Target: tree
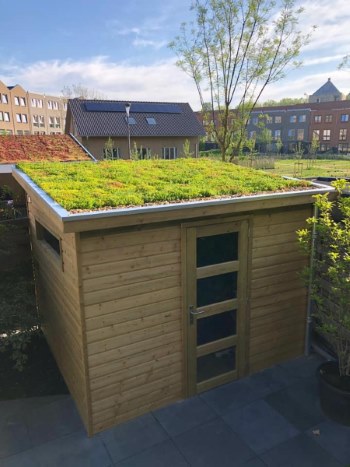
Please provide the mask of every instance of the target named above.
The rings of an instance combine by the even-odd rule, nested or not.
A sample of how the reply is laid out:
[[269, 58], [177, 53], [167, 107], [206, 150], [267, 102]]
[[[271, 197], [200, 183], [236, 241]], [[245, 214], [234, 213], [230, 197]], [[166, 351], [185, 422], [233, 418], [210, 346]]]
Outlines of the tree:
[[300, 104], [307, 103], [307, 101], [308, 101], [306, 97], [304, 99], [303, 97], [299, 98], [290, 98], [286, 97], [288, 98], [283, 98], [278, 101], [271, 99], [266, 101], [261, 104], [260, 103], [257, 105], [264, 107], [269, 107], [282, 106]]
[[97, 91], [84, 86], [80, 83], [77, 84], [65, 85], [61, 91], [64, 98], [70, 99], [74, 98], [91, 99], [104, 99], [106, 98], [104, 94]]
[[207, 101], [205, 91], [209, 90], [210, 102], [210, 112], [215, 138], [221, 151], [223, 160], [230, 159], [241, 153], [246, 139], [246, 126], [251, 113], [267, 85], [278, 81], [284, 77], [289, 67], [297, 67], [302, 64], [296, 60], [302, 46], [308, 42], [310, 34], [303, 34], [296, 29], [302, 9], [294, 9], [295, 0], [278, 0], [279, 12], [273, 0], [194, 0], [193, 8], [195, 15], [195, 21], [189, 25], [183, 22], [179, 35], [168, 45], [178, 56], [177, 65], [194, 80], [203, 110]]

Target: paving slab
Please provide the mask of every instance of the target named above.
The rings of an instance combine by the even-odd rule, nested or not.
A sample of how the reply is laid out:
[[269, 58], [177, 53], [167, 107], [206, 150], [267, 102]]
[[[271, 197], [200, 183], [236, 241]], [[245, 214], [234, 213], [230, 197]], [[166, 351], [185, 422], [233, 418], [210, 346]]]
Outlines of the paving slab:
[[215, 411], [206, 404], [203, 400], [197, 396], [177, 402], [171, 405], [153, 412], [153, 414], [166, 431], [171, 436], [175, 436], [217, 417]]
[[238, 410], [230, 410], [223, 418], [226, 423], [239, 435], [256, 454], [260, 454], [285, 441], [299, 434], [299, 431], [294, 427], [281, 415], [271, 407], [264, 400], [258, 400]]
[[335, 458], [345, 465], [350, 466], [350, 427], [341, 425], [329, 420], [327, 420], [310, 429], [308, 433], [310, 437], [326, 451], [332, 455]]
[[313, 440], [303, 433], [277, 446], [261, 455], [261, 458], [268, 467], [344, 467], [344, 465], [336, 460], [336, 459], [324, 450]]
[[112, 428], [101, 433], [98, 436], [104, 443], [114, 463], [116, 463], [142, 452], [142, 451], [170, 438], [165, 431], [152, 414], [147, 414]]
[[218, 466], [223, 467], [242, 466], [246, 462], [254, 458], [255, 454], [239, 436], [235, 434], [227, 424], [219, 418], [218, 418], [190, 430], [174, 438], [174, 442], [192, 467], [211, 467]]
[[167, 440], [148, 449], [119, 463], [115, 464], [116, 467], [186, 467], [190, 466], [178, 449], [177, 449], [172, 440]]

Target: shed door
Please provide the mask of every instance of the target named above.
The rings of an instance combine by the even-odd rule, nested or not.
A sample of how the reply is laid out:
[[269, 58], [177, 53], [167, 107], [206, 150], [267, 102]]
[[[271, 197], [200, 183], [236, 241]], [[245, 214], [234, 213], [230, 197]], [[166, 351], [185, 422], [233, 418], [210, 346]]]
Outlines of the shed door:
[[192, 395], [235, 379], [242, 373], [245, 363], [245, 312], [247, 297], [246, 291], [247, 273], [248, 239], [248, 221], [232, 222], [186, 228], [186, 308], [188, 328], [188, 345], [187, 349], [188, 359], [188, 394]]

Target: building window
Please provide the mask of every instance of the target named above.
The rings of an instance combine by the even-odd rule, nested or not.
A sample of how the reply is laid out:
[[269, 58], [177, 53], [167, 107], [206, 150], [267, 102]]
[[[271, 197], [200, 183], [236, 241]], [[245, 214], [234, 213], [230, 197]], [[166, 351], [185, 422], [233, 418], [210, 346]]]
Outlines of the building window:
[[177, 158], [177, 148], [175, 147], [166, 147], [162, 148], [162, 155], [163, 159], [173, 159]]
[[23, 134], [23, 130], [17, 130], [17, 135], [18, 135], [22, 136]]
[[55, 110], [59, 110], [59, 106], [57, 101], [53, 101], [53, 109]]
[[295, 115], [291, 115], [290, 118], [290, 123], [296, 123], [297, 121], [297, 116]]
[[4, 116], [2, 111], [0, 111], [0, 121], [3, 121], [4, 120]]
[[151, 117], [146, 117], [146, 120], [149, 125], [156, 125], [156, 121], [155, 118]]
[[26, 106], [26, 101], [24, 97], [20, 97], [20, 105], [22, 106]]
[[295, 130], [293, 129], [289, 129], [288, 132], [288, 139], [295, 139]]
[[304, 129], [297, 129], [297, 140], [300, 141], [304, 140]]
[[55, 124], [54, 123], [54, 117], [51, 117], [50, 115], [49, 120], [49, 126], [50, 128], [54, 128]]
[[63, 107], [66, 112], [67, 108], [67, 103], [64, 103], [63, 106]]
[[347, 143], [340, 143], [338, 146], [338, 151], [341, 152], [346, 152], [346, 154], [349, 150], [349, 144]]
[[281, 131], [282, 130], [278, 129], [274, 131], [274, 139], [278, 139], [281, 138]]
[[313, 139], [319, 140], [320, 138], [320, 130], [313, 130]]
[[7, 94], [1, 94], [1, 102], [4, 104], [8, 104], [8, 98]]
[[275, 116], [274, 122], [277, 123], [281, 123], [282, 121], [282, 117], [280, 116]]
[[148, 159], [151, 155], [151, 150], [152, 149], [148, 148], [140, 147], [142, 148], [138, 148], [137, 150], [139, 158], [139, 159], [143, 160], [144, 159]]
[[60, 128], [60, 119], [59, 117], [55, 117], [55, 126], [56, 128]]
[[10, 114], [7, 112], [5, 112], [3, 113], [4, 117], [4, 121], [6, 122], [10, 122]]
[[322, 116], [320, 115], [316, 115], [314, 118], [315, 123], [321, 123], [322, 121]]
[[49, 99], [47, 103], [48, 109], [52, 110], [53, 106], [53, 102], [50, 100]]
[[39, 115], [39, 125], [40, 127], [44, 127], [45, 125], [45, 120], [43, 115]]
[[30, 135], [30, 131], [28, 130], [24, 130], [24, 135]]
[[273, 119], [272, 116], [267, 115], [266, 118], [266, 123], [269, 124], [273, 123]]
[[41, 99], [37, 99], [37, 106], [38, 108], [42, 108], [43, 106], [43, 100]]
[[27, 115], [25, 114], [16, 114], [16, 121], [19, 123], [27, 123]]
[[347, 133], [347, 129], [340, 129], [339, 134], [339, 140], [343, 141], [346, 140]]
[[331, 134], [331, 130], [327, 129], [328, 130], [323, 130], [323, 140], [325, 141], [329, 141], [330, 139]]
[[15, 96], [14, 98], [14, 102], [16, 106], [19, 106], [20, 105], [19, 98], [20, 97]]
[[342, 114], [341, 117], [341, 122], [348, 122], [349, 120], [349, 114]]
[[325, 118], [325, 122], [327, 123], [331, 123], [332, 121], [332, 115], [326, 115]]
[[32, 107], [36, 107], [37, 101], [35, 98], [32, 98], [31, 101], [31, 105]]
[[37, 221], [36, 222], [36, 235], [37, 239], [43, 242], [59, 256], [61, 256], [61, 251], [60, 240], [48, 230]]
[[299, 123], [303, 123], [306, 122], [306, 116], [304, 113], [303, 115], [299, 115], [298, 119]]
[[33, 126], [39, 126], [39, 116], [37, 115], [33, 115], [32, 118], [32, 122]]
[[120, 151], [119, 147], [115, 148], [103, 148], [103, 158], [107, 160], [113, 160], [120, 159]]

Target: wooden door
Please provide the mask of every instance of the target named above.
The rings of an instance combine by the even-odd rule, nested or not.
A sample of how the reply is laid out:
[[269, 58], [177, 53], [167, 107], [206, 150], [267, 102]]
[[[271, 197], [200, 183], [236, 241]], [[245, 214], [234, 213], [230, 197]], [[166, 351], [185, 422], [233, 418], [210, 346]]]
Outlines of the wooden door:
[[185, 281], [186, 297], [185, 301], [187, 328], [187, 352], [188, 394], [192, 395], [230, 381], [243, 374], [245, 363], [245, 320], [247, 296], [247, 261], [249, 244], [248, 237], [248, 220], [237, 222], [226, 222], [209, 225], [190, 226], [185, 229], [186, 249], [186, 262]]

